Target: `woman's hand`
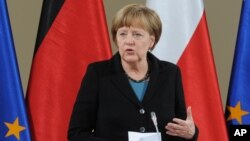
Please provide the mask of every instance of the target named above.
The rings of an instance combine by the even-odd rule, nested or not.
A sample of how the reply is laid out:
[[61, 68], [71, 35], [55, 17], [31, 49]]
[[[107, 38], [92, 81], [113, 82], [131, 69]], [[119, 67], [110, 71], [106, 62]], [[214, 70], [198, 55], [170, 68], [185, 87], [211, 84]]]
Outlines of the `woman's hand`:
[[167, 128], [166, 134], [174, 136], [178, 136], [186, 139], [192, 139], [195, 133], [195, 126], [192, 115], [191, 107], [189, 106], [187, 109], [187, 116], [186, 120], [183, 120], [178, 118], [174, 118], [173, 121], [174, 122], [168, 123], [165, 127], [166, 130]]

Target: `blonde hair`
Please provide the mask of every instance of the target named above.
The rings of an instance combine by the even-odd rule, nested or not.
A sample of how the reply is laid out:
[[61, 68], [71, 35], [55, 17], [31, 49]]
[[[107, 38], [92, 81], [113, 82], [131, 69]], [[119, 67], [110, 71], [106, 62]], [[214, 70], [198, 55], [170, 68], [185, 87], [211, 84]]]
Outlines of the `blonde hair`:
[[112, 26], [111, 30], [112, 38], [115, 44], [117, 44], [116, 37], [117, 32], [119, 28], [126, 26], [126, 27], [130, 27], [130, 26], [143, 28], [145, 30], [151, 35], [155, 36], [155, 42], [153, 46], [153, 49], [155, 46], [160, 38], [162, 30], [162, 24], [160, 19], [157, 13], [153, 10], [149, 8], [144, 5], [140, 4], [131, 4], [125, 6], [118, 11], [114, 17], [112, 22]]

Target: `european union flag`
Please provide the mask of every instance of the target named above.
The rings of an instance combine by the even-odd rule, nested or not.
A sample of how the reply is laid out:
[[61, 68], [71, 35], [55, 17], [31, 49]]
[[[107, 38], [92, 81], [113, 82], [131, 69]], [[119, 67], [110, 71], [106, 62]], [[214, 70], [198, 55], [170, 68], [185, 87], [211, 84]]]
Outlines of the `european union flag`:
[[248, 0], [244, 0], [242, 4], [242, 7], [240, 20], [238, 32], [237, 39], [232, 70], [230, 83], [228, 96], [227, 103], [226, 116], [228, 124], [229, 125], [250, 125], [250, 1]]
[[6, 0], [0, 0], [0, 141], [30, 141], [30, 136], [27, 117], [24, 102], [24, 97], [21, 83], [20, 78], [14, 46], [10, 25], [8, 14]]

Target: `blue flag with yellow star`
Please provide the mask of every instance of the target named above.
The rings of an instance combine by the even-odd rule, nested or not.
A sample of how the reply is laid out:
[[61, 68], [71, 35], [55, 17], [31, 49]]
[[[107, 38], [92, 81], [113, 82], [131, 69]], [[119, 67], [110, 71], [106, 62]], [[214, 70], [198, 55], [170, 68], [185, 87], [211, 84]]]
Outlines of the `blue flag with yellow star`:
[[0, 141], [31, 141], [30, 136], [27, 117], [24, 102], [24, 98], [19, 72], [14, 46], [9, 20], [7, 7], [6, 0], [0, 0]]
[[238, 32], [237, 39], [232, 70], [230, 83], [228, 96], [227, 101], [226, 113], [226, 117], [228, 125], [250, 125], [250, 0], [244, 0], [242, 4], [242, 7], [240, 20]]

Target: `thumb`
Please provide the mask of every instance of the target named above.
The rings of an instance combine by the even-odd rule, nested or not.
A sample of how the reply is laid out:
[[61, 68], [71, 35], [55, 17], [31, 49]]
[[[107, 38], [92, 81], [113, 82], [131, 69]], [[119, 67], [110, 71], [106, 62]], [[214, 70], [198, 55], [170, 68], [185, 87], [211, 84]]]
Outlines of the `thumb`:
[[193, 121], [192, 113], [191, 106], [188, 106], [187, 111], [187, 116], [186, 120], [192, 120]]

